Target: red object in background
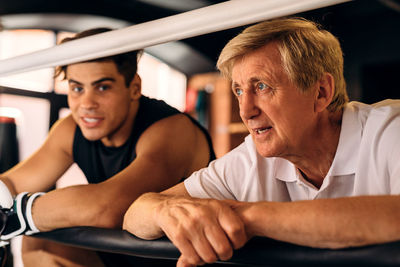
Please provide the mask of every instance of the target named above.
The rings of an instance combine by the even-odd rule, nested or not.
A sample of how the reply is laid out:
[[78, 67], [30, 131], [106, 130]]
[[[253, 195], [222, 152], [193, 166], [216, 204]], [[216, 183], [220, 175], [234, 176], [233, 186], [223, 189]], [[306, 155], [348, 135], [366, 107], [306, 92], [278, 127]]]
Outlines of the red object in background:
[[197, 100], [198, 91], [194, 89], [189, 87], [187, 90], [186, 95], [186, 100], [185, 113], [190, 113], [188, 114], [195, 112], [196, 108]]
[[15, 118], [11, 117], [0, 116], [0, 123], [10, 123], [15, 124]]
[[17, 133], [15, 121], [15, 118], [3, 116], [0, 116], [0, 173], [1, 173], [9, 169], [15, 165], [19, 162], [19, 151], [17, 137]]

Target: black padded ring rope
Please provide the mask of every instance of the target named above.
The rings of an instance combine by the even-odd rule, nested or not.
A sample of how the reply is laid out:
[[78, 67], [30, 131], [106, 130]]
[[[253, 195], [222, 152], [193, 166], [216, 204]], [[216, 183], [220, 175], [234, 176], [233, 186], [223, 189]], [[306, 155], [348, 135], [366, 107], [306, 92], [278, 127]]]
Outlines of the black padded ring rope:
[[[295, 245], [266, 238], [257, 237], [252, 239], [242, 248], [236, 251], [231, 259], [227, 262], [220, 262], [222, 263], [245, 266], [358, 266], [400, 266], [400, 241], [378, 245], [362, 247], [335, 250], [327, 249], [319, 249]], [[166, 238], [150, 241], [139, 239], [125, 231], [113, 229], [107, 229], [91, 227], [75, 227], [71, 228], [59, 229], [49, 232], [39, 233], [33, 236], [40, 238], [78, 247], [94, 250], [149, 258], [176, 259], [181, 255], [174, 245]]]

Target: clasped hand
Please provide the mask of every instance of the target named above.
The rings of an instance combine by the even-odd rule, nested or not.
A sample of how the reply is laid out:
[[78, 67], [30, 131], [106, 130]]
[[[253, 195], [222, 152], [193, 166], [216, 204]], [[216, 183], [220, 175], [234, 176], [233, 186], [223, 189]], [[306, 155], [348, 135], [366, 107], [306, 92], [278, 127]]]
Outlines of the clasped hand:
[[206, 263], [211, 263], [217, 260], [227, 260], [231, 258], [233, 254], [233, 250], [242, 247], [249, 239], [246, 233], [244, 223], [237, 212], [232, 208], [229, 201], [223, 201], [208, 199], [172, 198], [161, 203], [157, 208], [155, 215], [155, 220], [166, 235], [180, 251], [181, 255], [176, 266], [184, 267], [202, 265]]

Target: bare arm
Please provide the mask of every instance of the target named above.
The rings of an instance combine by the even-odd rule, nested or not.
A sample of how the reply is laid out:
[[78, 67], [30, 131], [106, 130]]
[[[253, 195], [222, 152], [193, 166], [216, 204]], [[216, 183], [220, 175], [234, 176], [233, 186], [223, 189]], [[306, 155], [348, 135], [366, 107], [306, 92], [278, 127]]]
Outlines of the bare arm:
[[[180, 184], [162, 194], [146, 194], [139, 198], [130, 208], [125, 216], [124, 228], [138, 236], [147, 239], [153, 239], [161, 236], [165, 233], [178, 248], [182, 254], [179, 261], [180, 266], [192, 266], [219, 259], [229, 259], [234, 249], [241, 247], [251, 236], [262, 236], [306, 246], [326, 248], [338, 248], [367, 245], [400, 240], [400, 216], [397, 212], [400, 208], [400, 196], [367, 196], [292, 202], [241, 202], [230, 200], [219, 200], [197, 199], [187, 197], [187, 192], [183, 184]], [[228, 247], [219, 231], [207, 231], [217, 224], [234, 246]], [[202, 238], [203, 233], [207, 233], [206, 238]], [[240, 224], [244, 226], [240, 231]], [[230, 211], [226, 206], [232, 207]], [[213, 246], [219, 244], [220, 248]], [[240, 232], [245, 231], [245, 236]]]
[[158, 224], [154, 221], [154, 217], [157, 211], [157, 206], [169, 198], [178, 197], [190, 197], [185, 188], [184, 184], [182, 182], [167, 190], [161, 193], [146, 193], [141, 196], [137, 199], [132, 204], [124, 215], [123, 228], [141, 238], [149, 240], [155, 239], [164, 236], [164, 232], [163, 231]]
[[57, 122], [50, 131], [48, 136], [42, 146], [33, 154], [27, 159], [21, 162], [6, 172], [0, 175], [0, 179], [7, 185], [12, 194], [15, 194], [23, 192], [28, 192], [47, 191], [54, 185], [57, 180], [69, 167], [73, 162], [71, 154], [73, 133], [76, 126], [71, 117], [67, 117]]
[[231, 202], [233, 208], [238, 212], [245, 223], [247, 232], [251, 236], [264, 236], [301, 245], [326, 248], [339, 248], [374, 244], [400, 240], [400, 214], [396, 211], [400, 210], [400, 196], [363, 196], [354, 197], [293, 202], [261, 202], [255, 203]]
[[208, 162], [208, 150], [199, 153], [198, 145], [202, 143], [196, 139], [205, 137], [197, 135], [195, 127], [184, 115], [176, 115], [164, 119], [154, 124], [143, 133], [136, 146], [137, 158], [122, 171], [102, 183], [76, 186], [65, 188], [48, 193], [36, 200], [33, 209], [33, 218], [39, 229], [45, 231], [57, 228], [81, 225], [114, 228], [122, 227], [123, 216], [129, 206], [137, 197], [146, 192], [159, 192], [172, 186], [192, 171], [192, 166], [206, 166]]
[[135, 201], [128, 210], [125, 216], [123, 228], [144, 239], [154, 239], [165, 235], [172, 241], [182, 254], [178, 261], [177, 266], [190, 266], [213, 262], [218, 259], [225, 260], [229, 259], [233, 255], [233, 250], [241, 247], [248, 240], [243, 223], [241, 219], [228, 204], [223, 201], [208, 199], [198, 199], [189, 197], [183, 182], [174, 187], [165, 191], [161, 194], [153, 193], [144, 194]]
[[[127, 168], [104, 182], [97, 184], [82, 185], [69, 187], [52, 191], [37, 199], [33, 206], [33, 219], [39, 230], [46, 231], [63, 227], [80, 226], [121, 227], [123, 215], [131, 203], [142, 193], [150, 191], [161, 191], [175, 184], [189, 173], [193, 166], [206, 166], [208, 159], [208, 150], [196, 156], [192, 155], [198, 151], [195, 146], [199, 144], [198, 137], [193, 129], [193, 125], [184, 115], [176, 115], [162, 120], [154, 124], [145, 131], [140, 138], [136, 147], [137, 157]], [[17, 192], [23, 189], [30, 191], [44, 190], [41, 187], [30, 187], [26, 185], [33, 175], [27, 169], [27, 164], [32, 165], [31, 159], [19, 169], [18, 175], [12, 173], [11, 181], [18, 181]], [[42, 162], [39, 169], [47, 165]], [[35, 179], [41, 178], [34, 174]], [[72, 139], [70, 151], [72, 154]], [[73, 162], [71, 157], [69, 164]], [[45, 159], [44, 155], [40, 156]]]

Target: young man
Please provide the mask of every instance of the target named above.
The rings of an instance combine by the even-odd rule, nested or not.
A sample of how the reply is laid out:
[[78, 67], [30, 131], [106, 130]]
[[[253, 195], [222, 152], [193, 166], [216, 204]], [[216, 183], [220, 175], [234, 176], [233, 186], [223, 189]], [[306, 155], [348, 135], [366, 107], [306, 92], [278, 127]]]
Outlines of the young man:
[[[142, 193], [150, 191], [157, 192], [172, 186], [188, 176], [194, 171], [206, 166], [215, 157], [208, 134], [192, 119], [161, 101], [151, 99], [141, 95], [141, 80], [137, 73], [137, 63], [141, 50], [64, 66], [59, 69], [58, 74], [64, 74], [69, 83], [68, 102], [72, 114], [57, 122], [52, 128], [44, 144], [28, 159], [1, 175], [0, 183], [2, 192], [0, 206], [11, 209], [9, 193], [13, 196], [17, 196], [13, 211], [7, 210], [6, 228], [1, 235], [1, 240], [6, 242], [14, 236], [31, 231], [47, 231], [58, 228], [77, 226], [91, 226], [113, 228], [121, 228], [124, 213], [131, 203]], [[105, 258], [101, 261], [95, 253], [50, 243], [46, 241], [25, 237], [23, 244], [23, 258], [25, 266], [99, 266], [108, 265], [109, 261]], [[57, 180], [75, 161], [83, 171], [89, 183], [50, 191], [45, 194], [19, 194], [23, 192], [44, 192], [53, 187]], [[74, 38], [67, 38], [64, 42], [108, 31], [107, 29], [94, 29], [77, 34]], [[111, 263], [117, 266], [128, 266], [113, 259]]]
[[234, 249], [240, 248], [253, 236], [262, 236], [313, 247], [336, 248], [366, 245], [400, 240], [400, 144], [400, 100], [388, 100], [372, 105], [348, 101], [343, 74], [343, 56], [338, 40], [331, 34], [309, 21], [302, 19], [290, 18], [263, 22], [248, 28], [228, 43], [219, 57], [218, 66], [222, 73], [232, 80], [232, 89], [238, 100], [241, 117], [250, 132], [244, 143], [223, 157], [211, 163], [208, 167], [196, 172], [185, 181], [160, 194], [148, 193], [138, 198], [128, 210], [124, 220], [124, 228], [142, 238], [151, 239], [167, 235], [182, 253], [177, 266], [192, 266], [231, 258]]

